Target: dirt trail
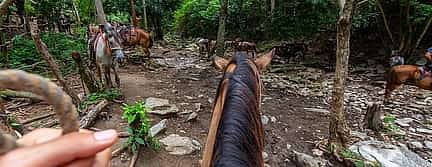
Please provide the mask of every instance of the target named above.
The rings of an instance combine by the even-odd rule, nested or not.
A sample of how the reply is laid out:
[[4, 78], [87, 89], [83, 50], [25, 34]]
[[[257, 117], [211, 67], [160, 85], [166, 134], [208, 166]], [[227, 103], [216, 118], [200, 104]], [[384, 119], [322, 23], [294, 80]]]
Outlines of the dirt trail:
[[[171, 134], [177, 134], [195, 139], [204, 147], [210, 119], [212, 103], [221, 74], [212, 67], [210, 62], [188, 47], [179, 47], [170, 46], [162, 48], [153, 48], [152, 53], [157, 57], [163, 57], [163, 59], [155, 59], [155, 61], [165, 66], [151, 70], [142, 66], [130, 64], [120, 69], [121, 91], [125, 98], [125, 103], [131, 103], [151, 97], [167, 99], [178, 107], [180, 111], [196, 111], [196, 105], [201, 105], [197, 120], [190, 122], [186, 122], [187, 114], [180, 114], [164, 117], [148, 114], [152, 125], [157, 124], [161, 119], [168, 118], [167, 129], [155, 137], [161, 139]], [[331, 86], [327, 84], [333, 80], [331, 74], [324, 74], [313, 68], [296, 67], [280, 73], [266, 72], [263, 77], [265, 87], [262, 104], [262, 115], [268, 118], [268, 122], [265, 126], [265, 152], [269, 155], [266, 163], [273, 167], [295, 166], [289, 159], [288, 151], [293, 150], [311, 155], [316, 143], [328, 137], [328, 114], [324, 113], [306, 111], [305, 108], [317, 108], [328, 109]], [[353, 130], [361, 131], [359, 122], [365, 112], [364, 108], [367, 101], [375, 101], [380, 97], [379, 92], [383, 90], [381, 82], [377, 85], [363, 75], [351, 74], [347, 87], [347, 107], [349, 124]], [[189, 155], [177, 156], [168, 154], [162, 145], [161, 151], [155, 152], [146, 147], [142, 149], [137, 166], [154, 167], [197, 167], [202, 154], [202, 149]], [[122, 111], [122, 104], [112, 103], [106, 111], [109, 116], [108, 120], [99, 119], [94, 126], [100, 129], [108, 129], [113, 128], [124, 132], [127, 124], [121, 119]], [[18, 107], [12, 107], [21, 104], [8, 102], [7, 107], [11, 107], [10, 111], [14, 112], [20, 121], [50, 112], [50, 108], [43, 103]], [[399, 89], [398, 97], [402, 94], [407, 95], [405, 99], [399, 98], [399, 103], [403, 102], [407, 108], [410, 103], [414, 103], [414, 92], [407, 92], [411, 87]], [[113, 167], [127, 167], [130, 154], [123, 154], [113, 160]], [[26, 128], [31, 129], [42, 126], [53, 119], [49, 118], [26, 125]], [[67, 78], [76, 85], [80, 83], [76, 75]], [[126, 139], [121, 139], [114, 147], [114, 149], [124, 143]], [[286, 68], [276, 65], [268, 71], [274, 71], [278, 68]], [[400, 113], [395, 109], [384, 109], [389, 112]], [[425, 119], [431, 118], [431, 113], [424, 113]], [[407, 116], [414, 114], [420, 115], [420, 112], [410, 112]], [[310, 83], [310, 81], [323, 83]]]
[[[128, 66], [127, 69], [122, 69], [120, 75], [122, 83], [121, 89], [128, 103], [138, 100], [142, 100], [149, 97], [154, 97], [168, 99], [170, 103], [175, 104], [179, 107], [180, 111], [195, 110], [193, 103], [197, 103], [201, 104], [201, 109], [198, 113], [198, 119], [193, 122], [185, 122], [187, 115], [179, 115], [168, 117], [168, 126], [165, 132], [156, 137], [160, 139], [173, 133], [192, 138], [200, 142], [203, 148], [210, 118], [212, 102], [221, 73], [215, 70], [207, 60], [201, 60], [195, 53], [182, 50], [175, 50], [167, 52], [166, 50], [156, 50], [156, 56], [165, 57], [165, 60], [157, 60], [161, 63], [166, 63], [169, 68], [165, 68], [154, 71], [150, 71], [141, 66]], [[317, 99], [303, 99], [296, 97], [282, 96], [280, 91], [267, 88], [264, 93], [263, 110], [263, 114], [272, 119], [265, 127], [266, 139], [266, 145], [265, 149], [269, 156], [268, 164], [272, 166], [293, 166], [288, 160], [288, 150], [287, 146], [298, 151], [309, 153], [315, 140], [325, 137], [327, 124], [326, 119], [322, 119], [324, 115], [318, 115], [314, 113], [301, 113], [302, 108], [313, 103], [318, 103]], [[141, 154], [138, 166], [170, 166], [183, 167], [199, 166], [198, 162], [201, 159], [202, 149], [190, 155], [180, 156], [169, 155], [164, 149], [157, 153], [146, 148]], [[121, 162], [118, 158], [113, 161], [113, 166], [126, 166], [122, 160]], [[157, 123], [162, 118], [158, 116], [150, 115], [153, 124]], [[190, 55], [179, 59], [178, 55]], [[314, 129], [314, 132], [309, 132], [310, 129]], [[112, 112], [122, 112], [118, 110]]]

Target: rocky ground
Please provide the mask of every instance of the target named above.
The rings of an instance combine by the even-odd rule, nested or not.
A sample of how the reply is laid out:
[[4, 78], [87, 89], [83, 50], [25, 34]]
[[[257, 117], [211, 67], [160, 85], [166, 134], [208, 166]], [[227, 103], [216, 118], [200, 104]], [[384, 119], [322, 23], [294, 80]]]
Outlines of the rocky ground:
[[[152, 50], [154, 56], [161, 57], [153, 60], [161, 65], [150, 70], [141, 65], [131, 64], [121, 68], [120, 75], [122, 83], [121, 90], [125, 98], [124, 103], [132, 103], [138, 100], [143, 100], [155, 106], [166, 106], [162, 109], [152, 108], [166, 113], [149, 113], [152, 125], [162, 122], [164, 129], [155, 136], [161, 141], [162, 149], [158, 153], [147, 148], [142, 149], [137, 166], [183, 166], [187, 167], [199, 165], [211, 114], [211, 108], [221, 74], [212, 67], [210, 62], [198, 54], [195, 47], [191, 44], [159, 46]], [[282, 64], [274, 63], [263, 76], [265, 87], [262, 104], [262, 120], [265, 126], [265, 161], [270, 166], [295, 166], [290, 152], [294, 151], [326, 159], [325, 149], [320, 149], [319, 145], [328, 137], [329, 116], [329, 105], [334, 74], [316, 68], [312, 68], [296, 64]], [[382, 101], [384, 86], [384, 68], [375, 61], [369, 64], [358, 64], [350, 69], [350, 73], [346, 87], [345, 100], [348, 121], [353, 133], [353, 142], [363, 140], [377, 139], [399, 146], [406, 146], [424, 159], [431, 161], [432, 157], [432, 114], [430, 110], [432, 99], [429, 95], [430, 91], [423, 91], [411, 86], [405, 86], [395, 91], [391, 103], [383, 107], [385, 114], [396, 119], [390, 122], [393, 128], [378, 135], [368, 130], [363, 128], [362, 121], [368, 104]], [[20, 121], [52, 111], [50, 107], [42, 103], [29, 105], [21, 101], [8, 102], [9, 111], [15, 113]], [[95, 127], [101, 129], [113, 128], [119, 131], [125, 131], [126, 123], [121, 118], [121, 104], [112, 102], [106, 111], [110, 119], [97, 121]], [[127, 166], [131, 155], [124, 153], [120, 156], [113, 159], [113, 166]], [[27, 128], [46, 126], [52, 120], [48, 118], [41, 121], [26, 124]], [[74, 75], [68, 78], [76, 85], [80, 84]], [[328, 166], [340, 166], [340, 164], [330, 160]], [[119, 147], [126, 139], [121, 139], [114, 148]], [[130, 56], [136, 52], [128, 52]]]

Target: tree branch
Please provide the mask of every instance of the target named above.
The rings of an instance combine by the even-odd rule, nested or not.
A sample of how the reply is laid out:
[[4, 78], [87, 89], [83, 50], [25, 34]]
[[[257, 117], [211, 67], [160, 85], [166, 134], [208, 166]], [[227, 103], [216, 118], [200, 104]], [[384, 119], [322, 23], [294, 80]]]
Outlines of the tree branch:
[[416, 44], [415, 45], [414, 49], [418, 48], [418, 47], [420, 44], [423, 38], [428, 31], [428, 30], [432, 23], [432, 13], [429, 17], [427, 24], [425, 26], [423, 31], [417, 40]]
[[36, 22], [31, 22], [30, 31], [31, 31], [31, 35], [36, 47], [39, 52], [41, 56], [47, 63], [54, 75], [57, 79], [65, 92], [71, 97], [73, 102], [76, 106], [80, 104], [80, 100], [77, 95], [77, 94], [67, 83], [60, 71], [58, 65], [48, 51], [48, 47], [44, 44], [40, 38], [39, 33]]
[[0, 15], [4, 15], [8, 10], [8, 7], [15, 1], [13, 0], [2, 0], [4, 1], [0, 3]]
[[386, 16], [384, 10], [380, 1], [378, 0], [375, 1], [377, 6], [378, 7], [380, 12], [383, 19], [384, 24], [387, 32], [391, 40], [393, 46], [395, 43], [393, 36], [389, 27], [388, 20], [387, 21]]

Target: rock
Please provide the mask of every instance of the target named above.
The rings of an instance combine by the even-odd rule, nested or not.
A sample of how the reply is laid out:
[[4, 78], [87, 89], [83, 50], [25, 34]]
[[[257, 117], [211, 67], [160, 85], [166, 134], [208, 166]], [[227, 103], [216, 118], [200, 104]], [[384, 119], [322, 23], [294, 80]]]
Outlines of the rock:
[[174, 114], [179, 112], [179, 110], [176, 105], [172, 104], [171, 104], [167, 106], [156, 107], [153, 109], [149, 111], [148, 112], [148, 113], [162, 115]]
[[150, 97], [146, 99], [146, 106], [151, 110], [147, 113], [162, 115], [165, 115], [177, 113], [179, 112], [179, 110], [176, 105], [172, 104], [169, 104], [169, 100], [165, 99], [163, 99]]
[[402, 119], [397, 119], [396, 118], [395, 123], [403, 127], [407, 127], [411, 126], [409, 124], [415, 119], [409, 118], [400, 118]]
[[430, 141], [425, 141], [424, 143], [427, 149], [432, 150], [432, 142]]
[[200, 112], [201, 110], [201, 103], [194, 103], [195, 109], [196, 112]]
[[292, 161], [299, 167], [320, 167], [325, 165], [325, 161], [324, 163], [321, 159], [318, 159], [306, 154], [293, 151], [294, 154], [294, 158], [293, 156]]
[[416, 142], [409, 142], [409, 146], [414, 149], [422, 149], [423, 148], [423, 144], [419, 142], [415, 141]]
[[176, 155], [185, 155], [190, 154], [196, 151], [201, 149], [201, 144], [197, 141], [187, 137], [182, 137], [176, 134], [172, 134], [160, 140], [161, 143], [166, 146], [165, 149], [169, 154]]
[[198, 115], [196, 112], [192, 112], [188, 117], [186, 121], [188, 122], [190, 121], [197, 120], [195, 119], [199, 116]]
[[313, 155], [318, 156], [318, 157], [323, 155], [324, 152], [318, 149], [312, 149], [312, 151]]
[[269, 119], [266, 115], [262, 115], [261, 117], [261, 121], [263, 125], [264, 125], [268, 124], [269, 120]]
[[264, 162], [268, 162], [269, 158], [269, 155], [265, 152], [262, 153], [262, 154]]
[[167, 124], [167, 119], [164, 119], [162, 120], [158, 123], [150, 128], [150, 134], [153, 138], [155, 136], [160, 132], [166, 128]]
[[324, 114], [328, 114], [331, 112], [325, 109], [313, 108], [304, 108], [305, 111], [314, 112], [322, 113]]
[[381, 163], [379, 164], [383, 167], [432, 167], [432, 165], [418, 155], [412, 152], [404, 147], [400, 147], [379, 141], [363, 141], [353, 144], [349, 149], [357, 153], [369, 161]]
[[277, 121], [276, 117], [272, 116], [271, 115], [270, 119], [272, 123], [275, 123]]
[[423, 133], [430, 134], [432, 135], [432, 130], [429, 129], [417, 128], [416, 131], [417, 132]]
[[149, 109], [154, 109], [152, 108], [157, 107], [169, 105], [169, 100], [165, 99], [150, 97], [146, 99], [145, 103], [146, 107], [151, 108]]
[[364, 140], [369, 137], [366, 133], [362, 133], [357, 131], [351, 131], [351, 135], [355, 137], [360, 138], [362, 140]]
[[290, 150], [292, 146], [291, 144], [286, 144], [287, 151], [288, 150]]

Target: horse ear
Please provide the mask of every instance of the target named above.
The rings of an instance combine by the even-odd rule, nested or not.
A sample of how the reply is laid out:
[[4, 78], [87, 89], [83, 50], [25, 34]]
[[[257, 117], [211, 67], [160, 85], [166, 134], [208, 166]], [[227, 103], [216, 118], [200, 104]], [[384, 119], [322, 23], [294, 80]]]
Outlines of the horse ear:
[[217, 56], [215, 56], [213, 60], [213, 65], [214, 65], [216, 69], [221, 71], [225, 69], [225, 68], [228, 64], [229, 63], [228, 60], [225, 59]]
[[275, 49], [274, 47], [271, 51], [256, 59], [255, 62], [255, 63], [260, 71], [263, 71], [270, 63], [275, 53]]

